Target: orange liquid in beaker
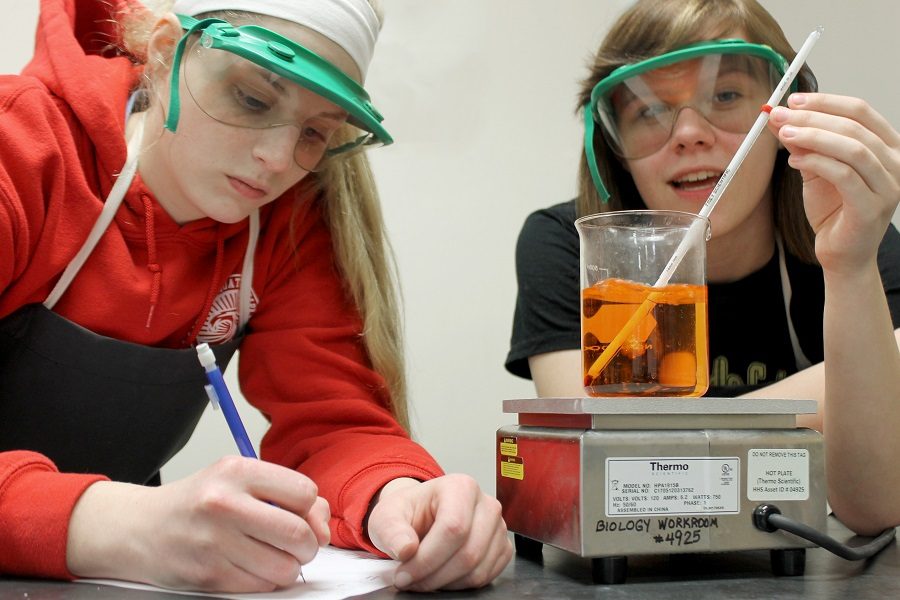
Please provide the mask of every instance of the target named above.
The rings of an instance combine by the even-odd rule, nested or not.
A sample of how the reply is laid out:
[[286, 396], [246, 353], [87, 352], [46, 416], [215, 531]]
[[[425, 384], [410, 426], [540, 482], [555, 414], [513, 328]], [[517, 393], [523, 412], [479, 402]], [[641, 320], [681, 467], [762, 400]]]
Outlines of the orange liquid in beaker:
[[[620, 279], [608, 279], [582, 290], [582, 337], [583, 375], [590, 384], [584, 387], [589, 396], [701, 396], [707, 391], [709, 381], [708, 350], [707, 288], [702, 285], [674, 284], [659, 288]], [[655, 305], [627, 336], [616, 353], [596, 378], [589, 378], [587, 371], [652, 291], [656, 300]]]

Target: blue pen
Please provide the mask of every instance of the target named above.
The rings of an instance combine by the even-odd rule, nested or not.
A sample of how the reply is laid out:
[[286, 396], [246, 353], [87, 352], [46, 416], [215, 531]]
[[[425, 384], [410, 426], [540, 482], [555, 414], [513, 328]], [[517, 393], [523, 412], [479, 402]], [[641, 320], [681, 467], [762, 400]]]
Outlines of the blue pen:
[[205, 371], [209, 385], [204, 386], [207, 394], [214, 406], [220, 406], [235, 441], [242, 456], [250, 458], [258, 458], [255, 452], [223, 378], [222, 373], [216, 364], [215, 355], [207, 343], [201, 343], [196, 348], [199, 360]]

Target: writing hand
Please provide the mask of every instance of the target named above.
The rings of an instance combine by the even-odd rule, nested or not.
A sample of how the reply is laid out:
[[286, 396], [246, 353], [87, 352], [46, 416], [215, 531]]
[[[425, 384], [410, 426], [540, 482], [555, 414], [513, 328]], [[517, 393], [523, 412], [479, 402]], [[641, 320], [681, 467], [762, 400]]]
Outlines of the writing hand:
[[226, 592], [263, 592], [295, 583], [302, 565], [312, 560], [318, 548], [331, 540], [328, 525], [330, 513], [327, 501], [317, 496], [317, 487], [310, 479], [290, 469], [253, 459], [228, 457], [189, 477], [157, 488], [112, 482], [98, 482], [89, 487], [79, 500], [70, 519], [66, 560], [70, 571], [78, 577], [103, 577], [143, 582], [170, 588]]

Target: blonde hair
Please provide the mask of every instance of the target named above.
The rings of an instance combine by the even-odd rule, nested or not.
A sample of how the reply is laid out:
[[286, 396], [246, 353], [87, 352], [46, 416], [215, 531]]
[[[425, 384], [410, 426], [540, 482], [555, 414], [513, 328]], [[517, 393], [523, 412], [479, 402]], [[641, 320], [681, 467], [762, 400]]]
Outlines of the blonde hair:
[[[362, 338], [372, 366], [385, 381], [385, 390], [378, 390], [399, 423], [408, 431], [409, 425], [399, 292], [394, 255], [387, 237], [379, 198], [368, 159], [363, 152], [342, 159], [328, 162], [320, 172], [307, 177], [297, 189], [298, 194], [311, 183], [317, 186], [325, 220], [330, 230], [336, 265], [342, 274], [346, 292], [356, 305], [363, 322]], [[170, 10], [174, 0], [147, 1], [147, 10], [132, 7], [118, 16], [122, 29], [122, 40], [126, 52], [137, 60], [145, 61], [147, 43], [158, 15]], [[252, 15], [228, 11], [213, 15], [231, 22], [247, 21]], [[380, 20], [384, 18], [376, 0], [369, 0]]]
[[[691, 43], [728, 37], [739, 29], [747, 37], [746, 41], [768, 45], [791, 62], [796, 54], [778, 24], [770, 14], [754, 0], [639, 0], [614, 23], [593, 59], [588, 77], [583, 80], [578, 99], [579, 111], [588, 105], [593, 87], [616, 68], [666, 53]], [[802, 197], [802, 182], [799, 172], [787, 166], [787, 150], [781, 149], [777, 153], [772, 180], [775, 225], [789, 252], [805, 262], [816, 263], [813, 232], [805, 216]], [[578, 216], [614, 210], [646, 208], [630, 175], [605, 141], [601, 129], [596, 127], [593, 143], [598, 169], [611, 197], [607, 205], [602, 202], [593, 184], [586, 155], [583, 151], [578, 178], [579, 195], [576, 203]], [[818, 85], [808, 66], [804, 66], [797, 79], [800, 91], [815, 91]]]

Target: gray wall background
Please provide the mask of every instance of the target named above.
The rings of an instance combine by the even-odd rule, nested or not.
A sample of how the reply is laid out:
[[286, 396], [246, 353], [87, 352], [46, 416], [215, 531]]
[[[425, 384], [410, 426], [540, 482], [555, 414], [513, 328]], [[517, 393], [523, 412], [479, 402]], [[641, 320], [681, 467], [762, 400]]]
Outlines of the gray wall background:
[[[503, 368], [515, 299], [514, 246], [520, 226], [530, 211], [574, 197], [581, 128], [574, 112], [574, 97], [588, 60], [615, 17], [631, 2], [620, 0], [382, 0], [387, 18], [366, 84], [397, 143], [371, 153], [382, 195], [387, 223], [397, 256], [403, 288], [414, 437], [432, 452], [448, 472], [470, 472], [489, 493], [494, 489], [494, 431], [516, 419], [502, 413], [502, 399], [534, 396], [531, 383], [508, 375]], [[808, 59], [824, 91], [863, 96], [896, 127], [900, 129], [900, 84], [897, 79], [899, 3], [893, 0], [834, 3], [821, 0], [763, 0], [797, 48], [818, 24], [827, 29]], [[190, 443], [162, 471], [165, 481], [181, 477], [236, 451], [221, 415], [208, 410]], [[31, 56], [38, 0], [2, 0], [4, 18], [0, 73], [16, 73]], [[257, 444], [267, 425], [258, 412], [238, 398], [240, 412]], [[225, 376], [236, 390], [233, 367]]]

